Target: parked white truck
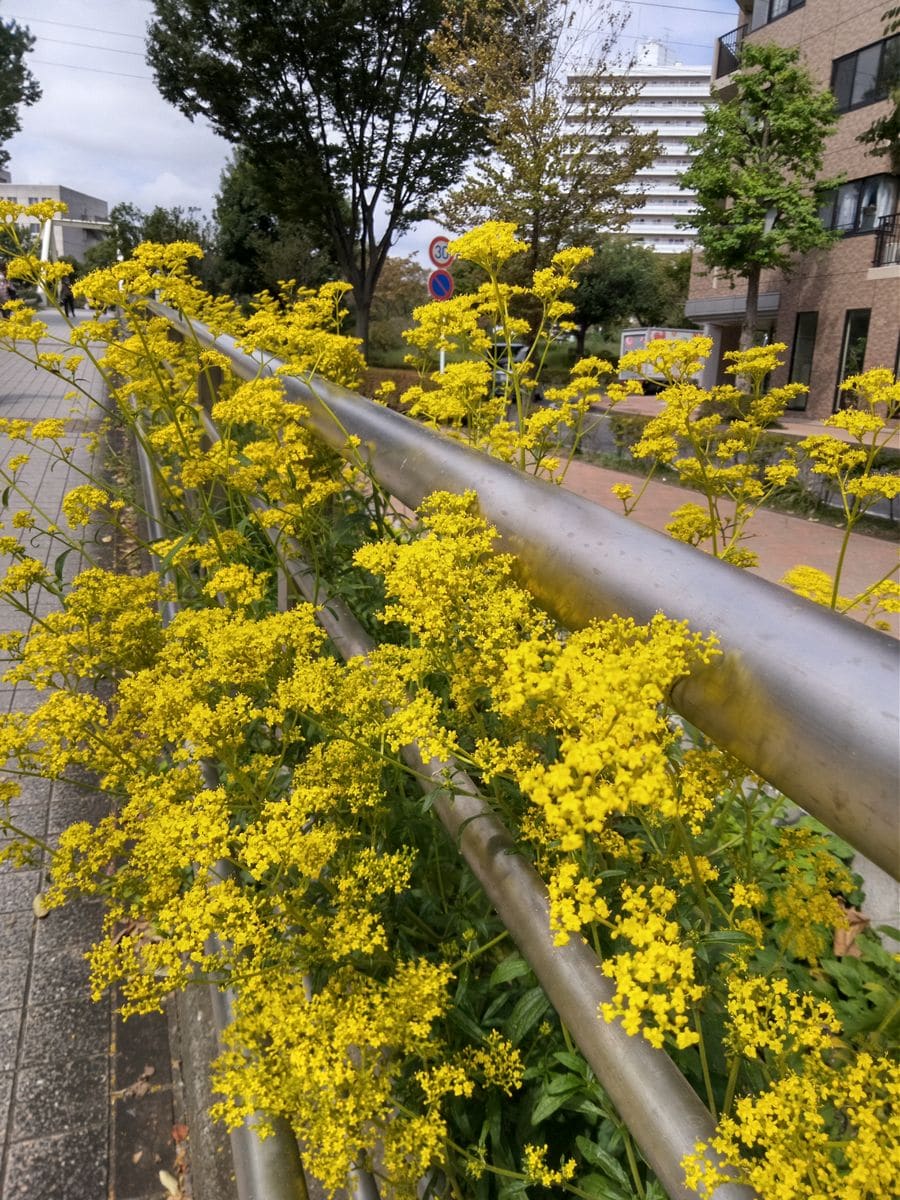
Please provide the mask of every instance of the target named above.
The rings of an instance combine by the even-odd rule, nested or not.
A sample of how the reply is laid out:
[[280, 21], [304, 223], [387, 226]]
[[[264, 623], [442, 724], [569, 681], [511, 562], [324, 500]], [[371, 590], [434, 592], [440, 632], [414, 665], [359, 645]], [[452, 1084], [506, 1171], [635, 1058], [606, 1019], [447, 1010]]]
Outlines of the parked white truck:
[[[689, 339], [698, 335], [702, 331], [685, 329], [658, 327], [625, 329], [622, 333], [620, 343], [620, 357], [631, 351], [642, 349], [657, 340], [678, 340]], [[619, 370], [619, 380], [623, 382], [641, 379], [648, 383], [661, 385], [665, 383], [663, 376], [646, 367], [643, 374]]]

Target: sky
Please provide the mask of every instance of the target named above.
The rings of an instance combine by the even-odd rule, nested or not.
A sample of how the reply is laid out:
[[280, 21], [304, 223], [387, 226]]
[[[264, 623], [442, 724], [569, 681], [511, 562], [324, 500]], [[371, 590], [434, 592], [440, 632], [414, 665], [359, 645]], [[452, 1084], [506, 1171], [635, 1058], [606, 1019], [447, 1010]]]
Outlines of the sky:
[[[21, 130], [8, 144], [11, 177], [15, 183], [57, 183], [106, 200], [109, 205], [125, 201], [148, 211], [156, 205], [195, 208], [211, 216], [222, 170], [230, 157], [230, 146], [200, 120], [192, 123], [158, 95], [144, 57], [144, 33], [152, 14], [151, 0], [0, 0], [0, 18], [28, 26], [37, 39], [28, 64], [44, 90], [40, 102], [20, 110]], [[630, 11], [622, 50], [629, 53], [638, 42], [652, 38], [665, 42], [679, 61], [691, 64], [709, 63], [715, 38], [728, 32], [739, 23], [735, 0], [689, 0], [685, 3], [624, 0], [617, 5]], [[406, 236], [393, 253], [418, 254], [436, 228], [429, 225]]]

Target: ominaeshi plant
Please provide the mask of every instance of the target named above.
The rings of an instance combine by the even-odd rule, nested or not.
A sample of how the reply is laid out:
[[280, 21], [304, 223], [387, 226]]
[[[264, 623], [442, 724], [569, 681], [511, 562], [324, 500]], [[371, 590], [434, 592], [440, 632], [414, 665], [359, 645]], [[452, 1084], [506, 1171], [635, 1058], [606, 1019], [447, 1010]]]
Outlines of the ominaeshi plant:
[[[163, 536], [141, 541], [141, 503], [125, 481], [84, 474], [56, 523], [22, 487], [22, 462], [35, 450], [69, 462], [72, 436], [63, 422], [7, 421], [3, 598], [32, 624], [4, 637], [7, 681], [34, 685], [39, 704], [0, 720], [8, 802], [20, 775], [91, 782], [111, 799], [108, 817], [71, 825], [51, 848], [50, 909], [80, 895], [104, 899], [105, 929], [89, 955], [95, 996], [113, 986], [125, 1013], [149, 1011], [201, 978], [236, 988], [236, 1012], [214, 1074], [222, 1120], [285, 1118], [307, 1148], [309, 1168], [332, 1193], [356, 1166], [373, 1170], [387, 1195], [501, 1199], [553, 1189], [596, 1200], [662, 1200], [664, 1191], [439, 822], [401, 753], [407, 744], [466, 769], [547, 884], [555, 939], [586, 938], [615, 989], [597, 1016], [671, 1054], [719, 1124], [711, 1148], [702, 1144], [684, 1165], [689, 1186], [709, 1195], [722, 1174], [750, 1183], [762, 1197], [876, 1200], [898, 1189], [895, 965], [873, 931], [849, 938], [850, 912], [862, 899], [847, 847], [675, 716], [667, 702], [672, 685], [718, 654], [715, 635], [657, 615], [644, 626], [619, 616], [573, 632], [559, 628], [520, 584], [472, 495], [432, 494], [414, 517], [390, 505], [350, 438], [341, 457], [315, 441], [275, 377], [236, 380], [226, 357], [187, 337], [175, 341], [148, 295], [250, 348], [267, 350], [315, 387], [322, 374], [354, 385], [363, 367], [355, 342], [341, 335], [340, 287], [260, 297], [247, 318], [227, 299], [205, 296], [189, 267], [197, 247], [141, 245], [131, 260], [82, 279], [77, 288], [98, 314], [55, 344], [38, 313], [18, 303], [0, 332], [3, 348], [71, 382], [73, 402], [98, 404], [156, 463]], [[432, 421], [467, 422], [474, 443], [530, 468], [549, 469], [524, 400], [534, 366], [513, 375], [518, 420], [498, 412], [483, 369], [476, 388], [458, 379], [417, 400]], [[484, 227], [459, 242], [490, 277], [475, 301], [419, 315], [419, 330], [480, 350], [525, 333], [496, 274], [514, 242], [507, 227]], [[372, 652], [343, 661], [316, 618], [338, 596], [374, 636]], [[301, 556], [314, 570], [322, 600], [279, 610], [277, 576]], [[534, 285], [546, 320], [556, 322], [576, 251]], [[559, 411], [577, 421], [605, 367], [577, 365]], [[135, 548], [133, 573], [114, 573], [94, 551], [93, 529]], [[22, 863], [38, 843], [7, 817], [5, 858]], [[8, 267], [18, 279], [45, 280], [55, 270], [21, 254]], [[87, 397], [83, 361], [98, 366], [108, 391]], [[67, 552], [85, 565], [68, 579]]]
[[[703, 390], [695, 380], [711, 352], [712, 340], [701, 335], [688, 339], [658, 341], [622, 356], [619, 369], [642, 375], [646, 369], [666, 380], [661, 395], [662, 411], [647, 422], [632, 449], [634, 459], [649, 460], [650, 468], [639, 490], [624, 482], [613, 487], [626, 515], [634, 511], [659, 465], [671, 465], [683, 485], [702, 494], [702, 502], [689, 501], [677, 508], [667, 529], [672, 536], [742, 568], [756, 565], [759, 557], [744, 544], [751, 518], [770, 497], [797, 479], [802, 469], [833, 482], [840, 498], [844, 532], [833, 575], [804, 564], [793, 568], [782, 580], [801, 595], [840, 612], [859, 610], [877, 627], [889, 628], [879, 614], [900, 613], [900, 589], [893, 569], [856, 596], [841, 596], [840, 582], [850, 537], [862, 517], [880, 500], [893, 500], [900, 492], [900, 474], [879, 467], [879, 455], [892, 438], [900, 405], [900, 381], [885, 367], [849, 377], [840, 386], [849, 404], [822, 422], [839, 433], [808, 436], [773, 463], [766, 463], [760, 452], [762, 438], [795, 398], [809, 390], [799, 382], [766, 389], [767, 376], [782, 364], [786, 347], [782, 342], [724, 354], [727, 372], [745, 382], [748, 392], [728, 383]], [[607, 389], [613, 405], [624, 400], [628, 389], [616, 383]]]

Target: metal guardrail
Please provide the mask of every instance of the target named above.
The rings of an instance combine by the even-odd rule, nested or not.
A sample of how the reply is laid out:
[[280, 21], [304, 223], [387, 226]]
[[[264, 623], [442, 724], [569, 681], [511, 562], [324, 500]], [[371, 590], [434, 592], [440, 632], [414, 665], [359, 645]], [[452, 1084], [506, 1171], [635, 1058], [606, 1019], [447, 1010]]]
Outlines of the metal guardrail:
[[[551, 927], [547, 889], [534, 867], [515, 851], [515, 842], [492, 808], [479, 794], [475, 783], [452, 761], [424, 760], [415, 744], [402, 749], [401, 754], [513, 940], [535, 974], [552, 1005], [599, 1080], [672, 1200], [696, 1200], [696, 1193], [685, 1188], [682, 1161], [701, 1140], [708, 1145], [715, 1132], [715, 1121], [665, 1051], [654, 1049], [644, 1038], [627, 1035], [618, 1022], [609, 1025], [599, 1017], [600, 1006], [613, 1000], [616, 986], [600, 972], [598, 957], [583, 938], [573, 936], [565, 946], [557, 946]], [[317, 618], [343, 659], [369, 655], [375, 645], [343, 600], [324, 594], [319, 576], [300, 557], [299, 548], [289, 538], [284, 566], [301, 596], [318, 606]], [[714, 1200], [754, 1200], [755, 1192], [740, 1184], [724, 1184], [715, 1189]], [[378, 1193], [370, 1176], [357, 1171], [351, 1183], [357, 1200], [377, 1200]], [[204, 426], [211, 441], [219, 440], [218, 430], [207, 415]], [[269, 1200], [291, 1200], [291, 1194], [273, 1191]], [[278, 1163], [277, 1154], [265, 1166], [274, 1172]], [[266, 530], [273, 542], [278, 535]]]
[[[719, 634], [725, 654], [717, 664], [676, 689], [675, 703], [687, 717], [868, 854], [888, 866], [896, 768], [897, 647], [894, 642], [556, 488], [535, 481], [336, 386], [282, 377], [287, 393], [309, 410], [308, 424], [333, 448], [344, 450], [348, 433], [359, 437], [376, 479], [403, 502], [413, 506], [435, 489], [476, 489], [484, 512], [519, 559], [524, 579], [541, 601], [569, 627], [615, 612], [646, 620], [658, 609]], [[710, 1141], [713, 1119], [666, 1054], [598, 1019], [598, 1005], [609, 999], [610, 981], [600, 973], [595, 953], [578, 937], [562, 948], [553, 944], [545, 886], [528, 862], [512, 852], [512, 838], [465, 775], [449, 763], [424, 763], [413, 746], [407, 752], [411, 767], [439, 788], [433, 806], [660, 1179], [674, 1200], [687, 1200], [680, 1163], [698, 1140]], [[371, 645], [351, 613], [316, 590], [321, 584], [288, 547], [292, 580], [319, 608], [331, 640], [345, 656], [368, 653]], [[276, 370], [277, 361], [241, 352], [230, 338], [216, 338], [161, 306], [152, 306], [184, 334], [227, 355], [237, 376], [248, 379]], [[251, 1146], [255, 1184], [269, 1200], [292, 1199], [290, 1173], [277, 1153], [266, 1160]], [[738, 1184], [725, 1184], [715, 1191], [717, 1200], [746, 1200], [754, 1193]], [[866, 696], [871, 720], [855, 720], [845, 695]], [[200, 382], [204, 402], [212, 400], [210, 379]]]
[[[719, 637], [723, 655], [676, 686], [671, 701], [684, 717], [894, 877], [900, 879], [900, 644], [889, 638], [552, 485], [536, 480], [342, 388], [318, 379], [313, 387], [296, 377], [281, 376], [288, 395], [308, 408], [308, 425], [330, 446], [343, 452], [348, 434], [359, 437], [375, 478], [391, 493], [412, 508], [435, 490], [477, 491], [483, 516], [497, 528], [504, 548], [516, 556], [521, 577], [539, 601], [566, 627], [575, 628], [616, 613], [645, 623], [658, 611]], [[150, 306], [179, 330], [226, 355], [237, 377], [248, 379], [275, 371], [278, 360], [245, 354], [230, 337], [219, 338], [161, 305]]]

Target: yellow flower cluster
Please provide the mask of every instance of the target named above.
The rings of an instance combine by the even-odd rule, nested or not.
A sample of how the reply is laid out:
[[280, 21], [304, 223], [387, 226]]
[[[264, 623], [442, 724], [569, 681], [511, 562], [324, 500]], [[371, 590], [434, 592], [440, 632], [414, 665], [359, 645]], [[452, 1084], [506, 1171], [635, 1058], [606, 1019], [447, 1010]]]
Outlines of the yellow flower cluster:
[[[843, 1200], [877, 1200], [900, 1191], [900, 1065], [888, 1057], [862, 1051], [854, 1060], [833, 1052], [839, 1027], [831, 1005], [790, 991], [785, 979], [751, 978], [731, 980], [728, 1003], [733, 1051], [752, 1059], [787, 1060], [769, 1084], [758, 1094], [738, 1097], [733, 1116], [723, 1117], [710, 1144], [699, 1143], [694, 1154], [685, 1158], [686, 1185], [708, 1197], [721, 1181], [737, 1179], [755, 1189], [758, 1195], [777, 1200], [795, 1200], [799, 1197], [839, 1197]], [[720, 1155], [720, 1166], [710, 1161], [709, 1149]]]
[[[548, 1187], [584, 1193], [569, 1124], [597, 1106], [588, 1073], [565, 1077], [579, 1103], [552, 1117], [567, 1133], [521, 1145], [536, 1080], [556, 1088], [555, 1067], [578, 1071], [577, 1057], [548, 1018], [528, 1038], [513, 1033], [539, 992], [486, 907], [398, 760], [404, 744], [465, 765], [547, 881], [556, 941], [585, 932], [616, 987], [601, 1016], [676, 1052], [725, 1117], [719, 1131], [724, 1159], [768, 1197], [788, 1180], [806, 1105], [816, 1176], [829, 1200], [890, 1192], [889, 1165], [864, 1166], [896, 1082], [877, 1046], [841, 1032], [832, 1008], [771, 976], [774, 953], [798, 976], [824, 958], [854, 882], [816, 835], [771, 832], [772, 798], [733, 760], [678, 723], [666, 707], [673, 686], [716, 655], [715, 641], [659, 614], [644, 627], [619, 618], [561, 631], [521, 587], [472, 496], [433, 495], [414, 518], [390, 510], [348, 441], [349, 467], [312, 439], [276, 379], [233, 380], [222, 355], [169, 339], [166, 322], [146, 315], [141, 290], [151, 287], [186, 314], [282, 358], [314, 386], [320, 374], [352, 383], [362, 366], [355, 340], [340, 337], [342, 285], [260, 298], [247, 322], [229, 300], [205, 297], [191, 269], [194, 247], [142, 247], [133, 260], [83, 281], [92, 303], [122, 306], [126, 328], [86, 321], [59, 352], [31, 351], [39, 324], [21, 307], [0, 331], [3, 341], [78, 387], [78, 356], [101, 357], [115, 419], [129, 422], [158, 463], [166, 529], [153, 548], [161, 573], [121, 577], [92, 566], [65, 586], [8, 535], [5, 599], [30, 615], [40, 588], [60, 598], [25, 634], [2, 634], [9, 683], [34, 683], [41, 703], [0, 719], [0, 752], [24, 771], [57, 778], [89, 768], [114, 800], [107, 817], [65, 829], [54, 852], [50, 906], [79, 894], [104, 898], [107, 923], [90, 956], [94, 994], [115, 984], [126, 1012], [145, 1011], [202, 976], [235, 984], [239, 1004], [216, 1074], [224, 1120], [283, 1115], [309, 1147], [315, 1172], [335, 1191], [353, 1166], [376, 1167], [389, 1193], [408, 1198], [432, 1166]], [[583, 359], [565, 386], [545, 393], [560, 408], [506, 413], [487, 392], [493, 345], [526, 332], [516, 304], [538, 305], [546, 331], [508, 375], [521, 403], [568, 308], [563, 297], [584, 252], [566, 251], [525, 290], [503, 282], [498, 273], [522, 249], [511, 226], [476, 230], [456, 248], [490, 276], [478, 293], [424, 309], [410, 340], [424, 358], [441, 346], [452, 358], [443, 381], [417, 398], [428, 419], [461, 423], [494, 454], [550, 472], [563, 426], [574, 436], [609, 368], [602, 360]], [[659, 349], [673, 379], [668, 414], [645, 444], [675, 457], [685, 436], [696, 437], [682, 470], [695, 479], [712, 463], [722, 496], [738, 493], [747, 507], [792, 473], [780, 463], [758, 478], [733, 469], [787, 392], [760, 392], [775, 350], [735, 358], [734, 373], [753, 386], [727, 432], [716, 432], [692, 379], [703, 345]], [[350, 599], [381, 641], [369, 656], [340, 663], [308, 604], [273, 612], [285, 565], [301, 554], [321, 572], [323, 587]], [[12, 483], [33, 446], [64, 459], [68, 435], [62, 421], [2, 421], [0, 431], [19, 444], [5, 470]], [[65, 500], [70, 526], [119, 522], [126, 488], [84, 480]], [[738, 531], [703, 509], [681, 515], [694, 540], [718, 538], [721, 556], [739, 560]], [[78, 548], [84, 537], [50, 527], [38, 508], [13, 513], [8, 527]], [[733, 1074], [721, 1105], [720, 1047], [704, 1045], [723, 1015]], [[0, 814], [10, 862], [26, 862], [28, 841]], [[198, 376], [222, 437], [211, 442], [201, 419]], [[702, 1187], [716, 1174], [700, 1149], [690, 1176]], [[871, 422], [847, 415], [844, 433], [869, 437]], [[182, 607], [164, 626], [159, 608], [177, 597]], [[737, 404], [737, 388], [717, 392], [720, 404]], [[41, 270], [23, 254], [22, 272]]]
[[679, 924], [668, 917], [676, 902], [676, 894], [660, 886], [632, 888], [626, 885], [622, 892], [622, 914], [616, 918], [613, 939], [623, 938], [631, 943], [633, 950], [619, 953], [603, 963], [603, 972], [616, 982], [614, 1002], [601, 1004], [602, 1016], [608, 1023], [620, 1018], [625, 1032], [632, 1035], [640, 1033], [655, 1047], [662, 1047], [668, 1036], [680, 1050], [699, 1042], [699, 1033], [689, 1028], [691, 1008], [704, 995], [704, 987], [696, 980], [694, 951], [683, 943], [683, 933]]
[[[592, 357], [576, 363], [567, 386], [546, 389], [545, 396], [553, 408], [535, 408], [534, 402], [548, 349], [569, 327], [574, 305], [566, 297], [577, 284], [576, 271], [593, 254], [589, 248], [568, 248], [556, 254], [548, 267], [535, 271], [529, 288], [505, 282], [500, 276], [511, 259], [528, 248], [516, 238], [514, 224], [489, 221], [451, 243], [452, 252], [481, 268], [488, 278], [476, 291], [415, 309], [415, 327], [403, 334], [416, 351], [406, 360], [418, 370], [424, 382], [406, 391], [402, 398], [412, 414], [465, 439], [485, 452], [537, 474], [561, 479], [559, 445], [567, 438], [570, 447], [562, 457], [570, 461], [581, 435], [590, 400], [614, 371], [609, 363]], [[438, 372], [432, 368], [437, 354], [450, 356]], [[532, 310], [540, 315], [533, 320], [519, 314]]]

